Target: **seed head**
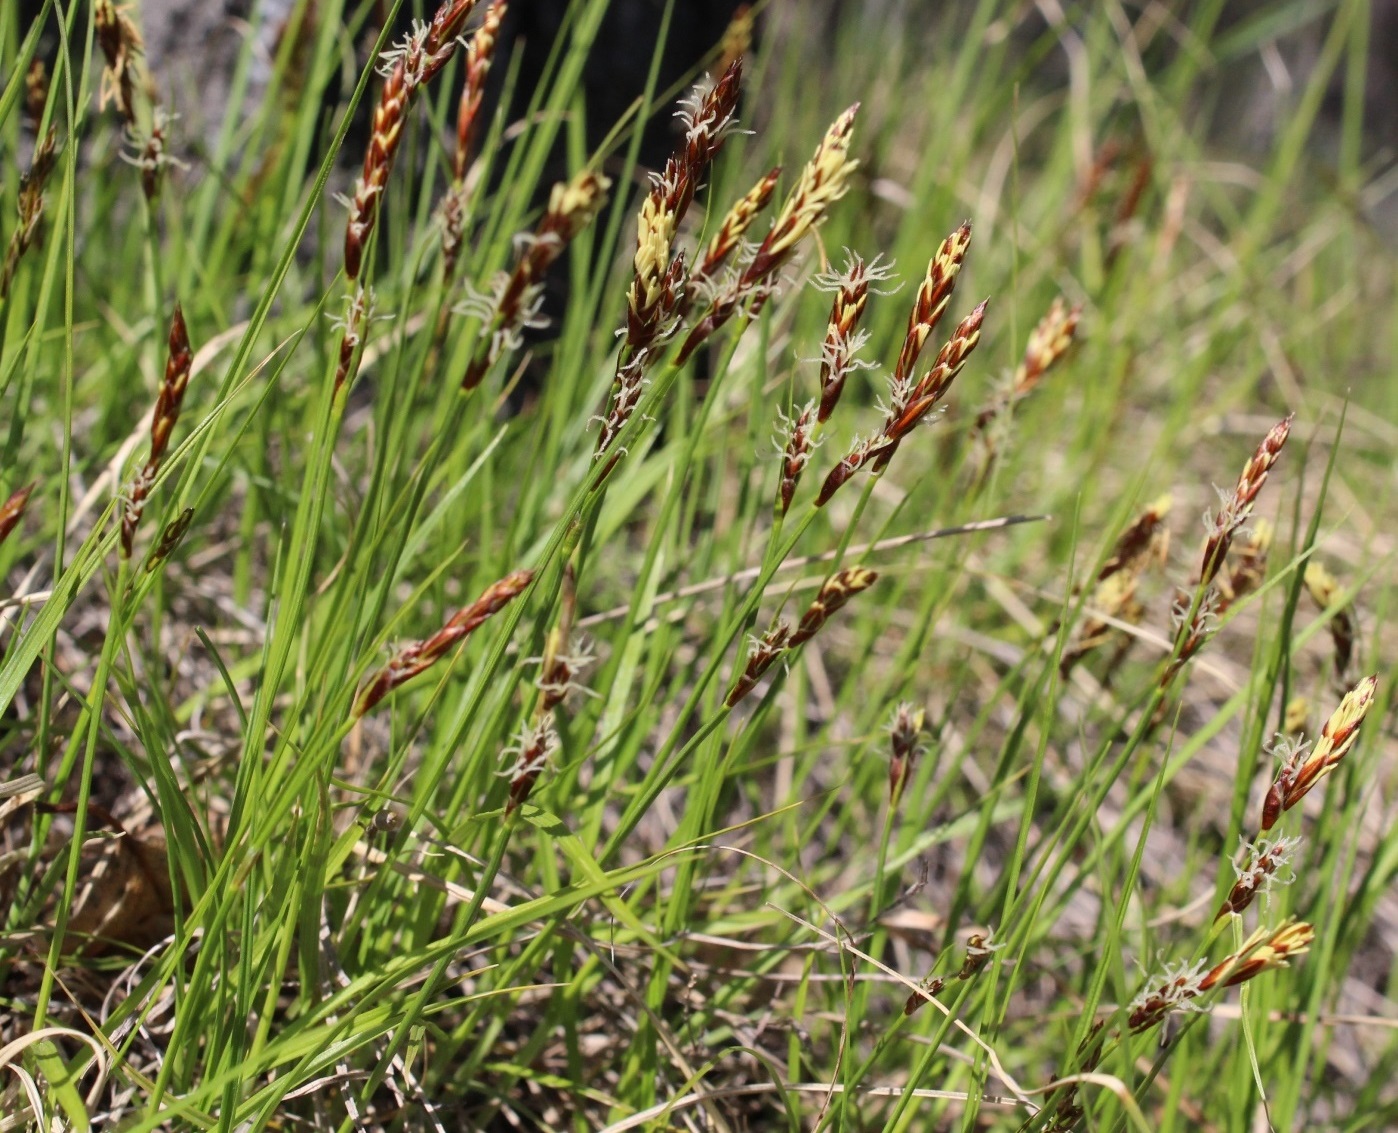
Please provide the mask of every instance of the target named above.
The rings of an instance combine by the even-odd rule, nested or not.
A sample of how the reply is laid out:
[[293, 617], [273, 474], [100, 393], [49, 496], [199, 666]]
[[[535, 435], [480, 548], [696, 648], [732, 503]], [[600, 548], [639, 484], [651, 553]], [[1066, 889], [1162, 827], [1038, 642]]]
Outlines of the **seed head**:
[[1264, 805], [1261, 828], [1264, 833], [1270, 830], [1280, 816], [1301, 801], [1317, 783], [1333, 771], [1357, 741], [1360, 727], [1374, 702], [1377, 688], [1377, 675], [1371, 675], [1360, 681], [1342, 700], [1339, 706], [1326, 722], [1313, 750], [1307, 756], [1304, 746], [1286, 751], [1282, 767], [1268, 792]]

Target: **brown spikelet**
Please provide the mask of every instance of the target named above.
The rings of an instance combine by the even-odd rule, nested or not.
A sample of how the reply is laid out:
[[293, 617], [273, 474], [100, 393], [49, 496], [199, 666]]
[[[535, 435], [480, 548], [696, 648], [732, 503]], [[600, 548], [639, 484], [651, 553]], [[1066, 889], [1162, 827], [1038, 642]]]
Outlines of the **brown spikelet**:
[[720, 46], [720, 60], [717, 70], [721, 73], [725, 72], [732, 64], [750, 53], [753, 41], [755, 16], [749, 3], [744, 2], [739, 4], [733, 13], [725, 30]]
[[790, 636], [788, 647], [793, 649], [813, 637], [823, 626], [830, 617], [845, 605], [857, 594], [869, 588], [878, 578], [877, 572], [861, 567], [843, 568], [826, 581]]
[[529, 569], [514, 572], [491, 584], [476, 601], [457, 611], [438, 632], [428, 639], [411, 643], [399, 651], [362, 690], [353, 710], [354, 717], [363, 716], [391, 692], [413, 677], [423, 672], [526, 589], [534, 577]]
[[344, 248], [345, 272], [351, 282], [358, 280], [368, 242], [376, 224], [379, 204], [403, 136], [408, 111], [417, 90], [442, 70], [455, 48], [455, 37], [477, 0], [447, 0], [439, 8], [428, 26], [415, 28], [402, 45], [385, 55], [385, 81], [373, 114], [371, 134], [360, 177], [356, 181], [350, 201]]
[[1167, 1014], [1216, 987], [1236, 986], [1266, 971], [1287, 967], [1289, 959], [1305, 954], [1314, 938], [1314, 930], [1310, 924], [1287, 917], [1276, 929], [1259, 928], [1237, 950], [1211, 969], [1204, 971], [1201, 963], [1168, 969], [1162, 983], [1144, 992], [1131, 1004], [1126, 1025], [1133, 1031], [1139, 1033], [1159, 1023]]
[[1324, 725], [1313, 750], [1302, 744], [1291, 746], [1280, 770], [1265, 799], [1261, 823], [1262, 832], [1269, 832], [1281, 814], [1297, 805], [1315, 785], [1332, 772], [1357, 741], [1359, 730], [1374, 702], [1377, 690], [1377, 675], [1371, 675], [1361, 680], [1346, 695]]
[[5, 541], [23, 517], [29, 499], [36, 485], [32, 482], [11, 494], [5, 502], [0, 505], [0, 544]]
[[782, 469], [778, 492], [778, 513], [784, 515], [789, 511], [799, 481], [812, 451], [815, 405], [812, 401], [789, 418], [782, 415], [783, 422], [787, 427], [787, 438], [782, 455]]
[[171, 556], [180, 544], [194, 516], [194, 508], [185, 508], [178, 517], [166, 525], [158, 541], [146, 560], [144, 569], [148, 573], [152, 572]]
[[790, 633], [790, 626], [783, 621], [778, 621], [761, 636], [753, 639], [745, 667], [737, 682], [726, 698], [726, 705], [730, 708], [735, 706], [750, 693], [770, 667], [787, 650]]
[[566, 246], [596, 215], [605, 201], [610, 179], [595, 171], [585, 170], [570, 181], [554, 184], [545, 214], [532, 234], [522, 241], [513, 266], [481, 329], [478, 344], [462, 379], [462, 389], [469, 390], [478, 385], [495, 361], [518, 345], [520, 332], [537, 318], [544, 275]]
[[136, 125], [135, 99], [138, 62], [143, 50], [143, 43], [139, 32], [127, 13], [127, 7], [117, 5], [110, 0], [94, 0], [93, 9], [94, 29], [96, 41], [106, 60], [99, 93], [99, 107], [104, 108], [111, 102], [130, 127]]
[[848, 153], [855, 117], [859, 108], [857, 103], [846, 110], [827, 131], [752, 258], [736, 281], [713, 298], [686, 338], [675, 360], [682, 365], [699, 345], [728, 322], [743, 302], [759, 307], [770, 293], [773, 277], [787, 263], [799, 242], [823, 219], [830, 206], [846, 194], [850, 175], [858, 164]]
[[781, 166], [776, 166], [770, 170], [742, 197], [730, 209], [723, 219], [691, 276], [691, 285], [701, 280], [711, 279], [737, 247], [757, 217], [770, 201], [781, 173]]
[[144, 509], [144, 503], [166, 454], [172, 433], [180, 414], [183, 399], [191, 373], [193, 355], [181, 306], [177, 303], [174, 309], [168, 341], [167, 365], [152, 415], [150, 452], [145, 464], [128, 488], [122, 523], [121, 540], [122, 556], [129, 559], [132, 553], [135, 533]]
[[479, 116], [487, 77], [494, 58], [501, 23], [508, 7], [507, 0], [493, 0], [486, 10], [483, 20], [468, 45], [463, 90], [459, 103], [456, 130], [456, 150], [454, 156], [454, 174], [457, 182], [464, 181], [479, 124]]
[[894, 371], [894, 380], [906, 380], [911, 374], [925, 343], [944, 313], [954, 290], [956, 279], [970, 245], [972, 232], [971, 223], [968, 219], [944, 240], [929, 263], [924, 279], [919, 288], [910, 311], [905, 337]]
[[1200, 581], [1206, 585], [1212, 581], [1222, 567], [1234, 534], [1250, 517], [1257, 497], [1289, 436], [1294, 414], [1281, 420], [1273, 427], [1247, 462], [1231, 495], [1223, 499], [1216, 515], [1212, 518], [1201, 558]]

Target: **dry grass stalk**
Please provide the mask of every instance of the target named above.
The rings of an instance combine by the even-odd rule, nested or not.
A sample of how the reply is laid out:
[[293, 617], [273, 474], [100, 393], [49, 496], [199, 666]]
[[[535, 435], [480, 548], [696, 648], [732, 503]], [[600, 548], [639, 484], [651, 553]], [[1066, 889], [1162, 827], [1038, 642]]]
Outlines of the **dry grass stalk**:
[[879, 472], [885, 467], [901, 442], [927, 415], [944, 395], [978, 343], [988, 300], [980, 303], [958, 326], [950, 339], [941, 350], [935, 363], [915, 384], [910, 377], [893, 380], [885, 421], [880, 431], [869, 438], [857, 441], [827, 477], [816, 500], [816, 507], [824, 506], [843, 485], [863, 466], [872, 461]]
[[44, 211], [44, 188], [56, 160], [56, 130], [51, 127], [42, 140], [36, 146], [28, 173], [22, 177], [18, 197], [19, 224], [12, 233], [0, 271], [0, 300], [7, 298], [19, 263], [24, 255], [38, 240], [41, 234]]
[[449, 59], [455, 48], [457, 33], [477, 0], [446, 0], [428, 25], [417, 24], [405, 40], [383, 57], [385, 82], [373, 115], [372, 130], [361, 173], [350, 201], [344, 248], [345, 273], [351, 282], [359, 278], [367, 245], [376, 224], [379, 203], [399, 147], [411, 102], [418, 88], [435, 76]]
[[490, 585], [476, 601], [457, 611], [438, 632], [426, 640], [413, 642], [397, 652], [364, 688], [352, 710], [355, 717], [362, 717], [391, 692], [413, 677], [423, 672], [526, 589], [534, 577], [531, 570], [520, 570], [512, 573]]
[[5, 541], [23, 517], [29, 499], [37, 483], [32, 482], [12, 493], [4, 503], [0, 505], [0, 545]]
[[1377, 675], [1371, 675], [1361, 680], [1344, 698], [1325, 724], [1313, 751], [1304, 743], [1286, 743], [1277, 748], [1283, 759], [1282, 765], [1264, 800], [1261, 822], [1262, 833], [1269, 832], [1282, 814], [1296, 806], [1315, 785], [1331, 773], [1357, 741], [1360, 727], [1374, 702], [1377, 689]]
[[1239, 949], [1205, 972], [1202, 961], [1166, 970], [1161, 985], [1142, 993], [1132, 1004], [1127, 1024], [1137, 1034], [1155, 1025], [1174, 1009], [1199, 1010], [1192, 1000], [1216, 987], [1236, 986], [1268, 970], [1287, 967], [1289, 959], [1306, 953], [1315, 936], [1310, 924], [1289, 918], [1275, 929], [1259, 928]]
[[131, 128], [137, 125], [135, 102], [138, 62], [143, 50], [142, 38], [134, 23], [127, 14], [127, 5], [118, 6], [110, 0], [94, 0], [93, 11], [95, 39], [106, 60], [99, 92], [99, 109], [112, 103]]
[[1343, 677], [1352, 661], [1356, 638], [1356, 629], [1352, 613], [1343, 605], [1340, 583], [1322, 563], [1312, 562], [1307, 565], [1304, 576], [1304, 583], [1310, 596], [1320, 610], [1330, 614], [1329, 627], [1335, 651], [1335, 670], [1337, 677]]
[[726, 700], [727, 707], [733, 707], [751, 692], [763, 675], [779, 657], [809, 640], [823, 627], [826, 621], [860, 592], [871, 587], [878, 577], [877, 572], [861, 567], [853, 567], [840, 570], [825, 582], [793, 631], [785, 621], [777, 621], [762, 637], [754, 639], [743, 671]]
[[121, 530], [121, 547], [123, 559], [131, 557], [135, 533], [144, 509], [145, 500], [167, 452], [171, 436], [179, 417], [183, 399], [190, 377], [193, 356], [181, 307], [176, 303], [169, 332], [167, 364], [152, 416], [150, 451], [146, 462], [128, 489]]
[[758, 309], [770, 294], [775, 276], [791, 257], [797, 244], [822, 220], [829, 207], [847, 193], [849, 177], [858, 164], [848, 153], [858, 103], [846, 110], [827, 131], [760, 245], [732, 283], [718, 291], [688, 335], [678, 354], [676, 364], [683, 364], [699, 345], [729, 321], [742, 303]]
[[538, 326], [545, 273], [567, 244], [593, 219], [604, 203], [611, 180], [599, 173], [588, 170], [577, 175], [572, 181], [554, 185], [546, 211], [534, 232], [521, 240], [513, 268], [500, 284], [494, 297], [467, 304], [465, 313], [481, 315], [483, 323], [475, 352], [467, 366], [461, 385], [465, 391], [476, 387], [496, 360], [518, 347], [524, 327]]
[[1216, 514], [1207, 519], [1209, 530], [1201, 557], [1200, 584], [1206, 586], [1212, 582], [1223, 564], [1234, 535], [1249, 519], [1257, 497], [1288, 438], [1294, 415], [1288, 415], [1271, 429], [1245, 465], [1232, 493], [1220, 491], [1220, 506]]

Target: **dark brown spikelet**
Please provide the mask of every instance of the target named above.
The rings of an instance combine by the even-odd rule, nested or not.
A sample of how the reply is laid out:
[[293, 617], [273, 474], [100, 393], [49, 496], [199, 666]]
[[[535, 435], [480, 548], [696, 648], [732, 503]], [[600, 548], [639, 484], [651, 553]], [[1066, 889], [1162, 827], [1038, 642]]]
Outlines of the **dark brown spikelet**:
[[121, 540], [122, 556], [129, 559], [132, 553], [135, 533], [144, 509], [144, 503], [166, 454], [174, 427], [177, 423], [191, 372], [193, 356], [181, 307], [177, 302], [174, 310], [168, 342], [167, 366], [152, 415], [150, 452], [146, 462], [129, 487], [122, 521]]
[[1237, 873], [1237, 880], [1215, 916], [1216, 921], [1232, 914], [1240, 914], [1254, 902], [1258, 894], [1266, 891], [1274, 883], [1288, 884], [1292, 879], [1281, 874], [1287, 868], [1300, 838], [1282, 836], [1272, 840], [1262, 839], [1254, 846], [1246, 846], [1247, 855], [1243, 863], [1234, 867]]
[[1342, 604], [1341, 588], [1339, 582], [1324, 565], [1318, 562], [1312, 562], [1307, 565], [1304, 576], [1304, 583], [1311, 598], [1322, 612], [1328, 612], [1330, 616], [1329, 627], [1335, 653], [1335, 673], [1342, 678], [1349, 668], [1353, 655], [1356, 637], [1355, 623], [1351, 611]]
[[1250, 517], [1257, 497], [1288, 438], [1294, 414], [1279, 421], [1268, 433], [1244, 467], [1233, 493], [1222, 501], [1217, 513], [1212, 519], [1201, 558], [1200, 581], [1206, 585], [1212, 581], [1222, 566], [1235, 533]]
[[455, 179], [458, 183], [465, 181], [479, 125], [479, 118], [486, 80], [494, 58], [501, 23], [508, 7], [507, 0], [493, 0], [486, 10], [481, 24], [468, 43], [464, 85], [459, 103], [456, 127], [456, 147], [453, 170]]
[[7, 500], [0, 506], [0, 544], [5, 541], [23, 517], [29, 499], [36, 485], [32, 482], [11, 494]]
[[526, 589], [534, 577], [531, 570], [520, 570], [512, 573], [490, 585], [476, 601], [458, 611], [438, 632], [428, 639], [411, 643], [399, 651], [362, 690], [353, 710], [354, 717], [363, 716], [391, 692], [413, 677], [423, 672]]
[[877, 572], [861, 567], [849, 567], [839, 571], [825, 582], [790, 637], [788, 647], [793, 649], [813, 637], [823, 626], [829, 618], [845, 605], [857, 594], [869, 588], [878, 578]]

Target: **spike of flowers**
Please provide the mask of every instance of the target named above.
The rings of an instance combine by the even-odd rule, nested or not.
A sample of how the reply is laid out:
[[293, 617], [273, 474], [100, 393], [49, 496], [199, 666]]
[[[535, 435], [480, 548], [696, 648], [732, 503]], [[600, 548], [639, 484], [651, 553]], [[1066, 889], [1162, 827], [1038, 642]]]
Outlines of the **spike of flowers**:
[[166, 525], [145, 563], [145, 572], [151, 573], [172, 555], [183, 539], [194, 516], [194, 509], [186, 507], [177, 518]]
[[1359, 682], [1344, 698], [1323, 726], [1320, 737], [1311, 751], [1306, 744], [1288, 745], [1281, 767], [1265, 798], [1261, 826], [1263, 833], [1270, 831], [1280, 816], [1297, 805], [1314, 786], [1333, 771], [1357, 741], [1359, 730], [1374, 702], [1378, 684], [1376, 675], [1370, 675]]
[[1207, 518], [1208, 531], [1201, 560], [1200, 583], [1206, 585], [1212, 581], [1222, 566], [1234, 535], [1247, 521], [1251, 514], [1257, 497], [1289, 436], [1294, 414], [1281, 420], [1271, 429], [1246, 464], [1232, 493], [1220, 493], [1221, 501], [1217, 514]]
[[559, 749], [560, 741], [552, 718], [545, 713], [524, 724], [514, 743], [504, 753], [514, 757], [510, 764], [497, 773], [511, 781], [505, 815], [511, 814], [526, 801], [553, 753]]
[[497, 359], [518, 347], [524, 327], [539, 325], [539, 309], [542, 302], [544, 274], [570, 241], [590, 223], [604, 203], [611, 179], [595, 171], [584, 170], [570, 181], [554, 184], [545, 213], [534, 232], [520, 241], [513, 269], [504, 277], [496, 295], [487, 302], [477, 346], [461, 382], [463, 390], [475, 389]]
[[792, 633], [788, 642], [788, 648], [795, 648], [814, 636], [831, 616], [844, 606], [857, 594], [869, 588], [878, 578], [877, 572], [861, 567], [853, 567], [840, 570], [826, 581]]
[[104, 109], [110, 101], [130, 126], [136, 126], [135, 97], [137, 62], [144, 50], [141, 35], [127, 14], [125, 6], [118, 6], [110, 0], [95, 0], [93, 10], [95, 39], [106, 60], [99, 92], [99, 107]]
[[787, 650], [791, 627], [785, 621], [778, 621], [761, 636], [753, 638], [745, 668], [734, 687], [726, 697], [726, 705], [730, 708], [734, 707], [752, 691], [774, 662]]
[[741, 198], [728, 211], [692, 273], [686, 293], [686, 301], [705, 288], [730, 257], [760, 213], [770, 201], [781, 173], [781, 165], [770, 170]]
[[192, 367], [192, 353], [182, 310], [178, 302], [175, 307], [168, 339], [168, 355], [166, 368], [152, 416], [150, 452], [145, 464], [128, 488], [121, 530], [122, 558], [131, 558], [135, 533], [144, 509], [144, 503], [165, 456], [174, 427], [177, 423]]
[[1250, 525], [1245, 540], [1231, 549], [1229, 569], [1216, 575], [1215, 583], [1220, 593], [1220, 612], [1227, 609], [1260, 586], [1265, 576], [1269, 553], [1274, 534], [1273, 525], [1264, 518], [1259, 518]]
[[926, 341], [942, 317], [953, 293], [956, 280], [970, 245], [972, 232], [971, 223], [968, 219], [945, 239], [929, 262], [926, 274], [919, 288], [909, 315], [907, 330], [894, 371], [895, 381], [905, 381], [910, 377]]
[[456, 612], [438, 632], [428, 639], [411, 643], [399, 651], [375, 676], [361, 692], [353, 711], [355, 717], [362, 717], [391, 692], [413, 677], [423, 672], [526, 589], [532, 580], [534, 573], [528, 569], [514, 572], [491, 584], [476, 601]]
[[782, 453], [782, 471], [778, 492], [778, 513], [783, 516], [789, 511], [799, 481], [813, 449], [820, 443], [813, 435], [816, 404], [811, 400], [791, 417], [779, 412], [779, 417], [785, 436], [785, 442], [778, 441], [777, 447]]
[[872, 369], [875, 363], [858, 359], [857, 355], [868, 340], [868, 333], [856, 330], [866, 308], [872, 283], [889, 279], [893, 265], [880, 265], [878, 255], [867, 264], [856, 254], [846, 249], [846, 265], [843, 271], [821, 274], [813, 282], [818, 290], [833, 292], [834, 296], [821, 352], [819, 380], [821, 390], [818, 421], [823, 423], [829, 419], [839, 401], [848, 375], [859, 369]]
[[486, 9], [482, 22], [467, 46], [464, 83], [458, 106], [456, 129], [456, 147], [453, 157], [453, 181], [442, 202], [443, 226], [442, 245], [445, 279], [453, 279], [462, 241], [468, 200], [467, 177], [480, 124], [480, 114], [486, 82], [494, 57], [501, 25], [508, 6], [507, 0], [494, 0]]
[[1176, 1010], [1200, 1010], [1193, 1000], [1216, 987], [1235, 986], [1253, 978], [1265, 971], [1287, 967], [1290, 959], [1306, 953], [1315, 936], [1311, 924], [1289, 918], [1275, 929], [1260, 928], [1241, 947], [1213, 968], [1205, 971], [1203, 961], [1167, 968], [1159, 985], [1142, 992], [1130, 1006], [1128, 1025], [1133, 1032], [1139, 1033], [1157, 1024], [1170, 1012]]
[[1008, 390], [980, 411], [975, 422], [976, 431], [984, 432], [1007, 409], [1030, 395], [1046, 374], [1067, 352], [1074, 340], [1082, 309], [1080, 303], [1069, 307], [1061, 296], [1054, 299], [1048, 311], [1031, 332], [1024, 355], [1014, 375]]
[[447, 0], [439, 8], [430, 24], [416, 24], [405, 40], [383, 56], [384, 83], [373, 115], [371, 136], [361, 172], [350, 200], [344, 248], [345, 274], [351, 282], [358, 280], [368, 242], [376, 225], [379, 203], [402, 139], [407, 114], [416, 91], [439, 72], [455, 50], [457, 33], [477, 0]]
[[885, 467], [904, 437], [916, 427], [943, 396], [978, 344], [988, 300], [979, 304], [958, 326], [951, 339], [944, 345], [931, 369], [916, 383], [894, 380], [883, 426], [880, 432], [867, 439], [856, 442], [837, 466], [828, 475], [816, 500], [816, 507], [824, 506], [843, 485], [865, 464], [873, 461], [879, 471]]
[[10, 495], [0, 507], [0, 544], [5, 541], [20, 521], [25, 511], [29, 499], [36, 485], [34, 481]]
[[848, 153], [858, 103], [847, 109], [829, 128], [752, 258], [733, 283], [715, 296], [690, 332], [675, 360], [682, 365], [699, 345], [729, 321], [741, 303], [761, 304], [770, 293], [773, 279], [790, 258], [797, 244], [823, 219], [829, 207], [847, 193], [849, 177], [858, 164]]
[[1295, 875], [1287, 876], [1282, 872], [1290, 867], [1290, 862], [1301, 839], [1297, 837], [1281, 836], [1275, 839], [1260, 839], [1254, 844], [1243, 843], [1244, 860], [1241, 865], [1233, 863], [1237, 879], [1215, 917], [1216, 921], [1230, 915], [1240, 914], [1253, 903], [1258, 894], [1268, 892], [1271, 886], [1291, 884]]

